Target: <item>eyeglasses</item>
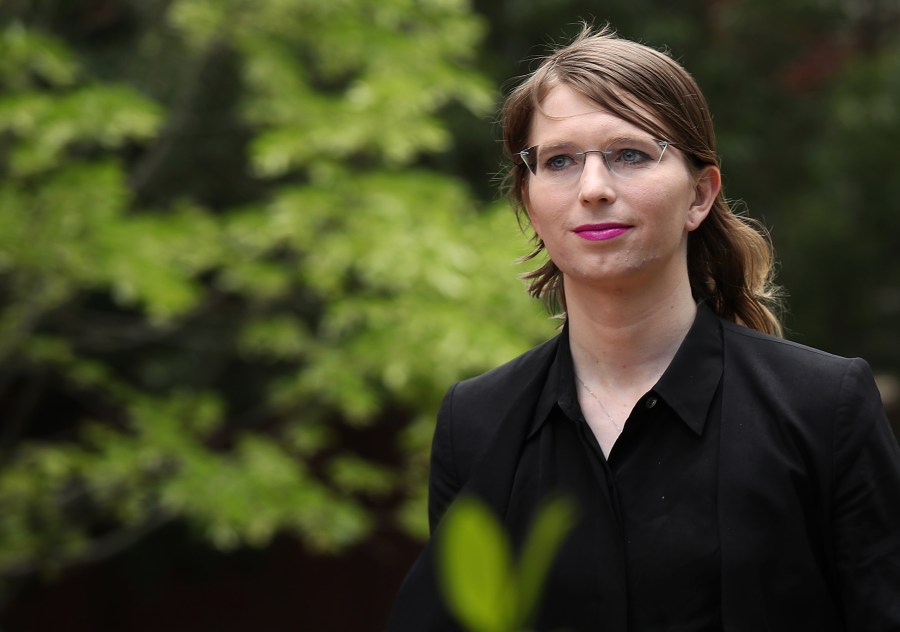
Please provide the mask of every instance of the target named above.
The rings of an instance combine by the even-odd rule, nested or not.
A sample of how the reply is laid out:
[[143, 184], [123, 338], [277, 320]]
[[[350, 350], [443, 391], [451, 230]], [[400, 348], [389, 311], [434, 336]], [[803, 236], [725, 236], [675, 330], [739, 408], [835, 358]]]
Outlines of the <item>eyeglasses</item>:
[[551, 184], [568, 185], [580, 179], [588, 153], [597, 153], [601, 155], [609, 171], [619, 177], [632, 179], [645, 177], [659, 165], [670, 143], [664, 140], [627, 138], [617, 140], [604, 149], [584, 149], [572, 143], [538, 145], [519, 152], [518, 157], [534, 176], [540, 180]]

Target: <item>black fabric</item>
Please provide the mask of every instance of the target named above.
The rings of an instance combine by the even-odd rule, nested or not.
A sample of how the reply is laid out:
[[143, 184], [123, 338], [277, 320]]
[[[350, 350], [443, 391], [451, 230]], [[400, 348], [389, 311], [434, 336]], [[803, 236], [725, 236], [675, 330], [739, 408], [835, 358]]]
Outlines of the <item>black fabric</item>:
[[[538, 629], [592, 630], [606, 624], [604, 612], [612, 599], [627, 603], [627, 630], [678, 630], [698, 632], [720, 631], [720, 568], [716, 505], [720, 404], [718, 396], [722, 370], [721, 330], [714, 316], [703, 309], [658, 385], [638, 401], [607, 461], [579, 408], [567, 335], [563, 334], [537, 406], [537, 411], [520, 459], [510, 498], [516, 499], [506, 518], [514, 538], [522, 538], [542, 497], [559, 493], [575, 500], [581, 521], [557, 559], [546, 589], [537, 624]], [[604, 598], [597, 604], [590, 600], [594, 589]]]
[[[719, 409], [716, 507], [722, 629], [732, 632], [794, 632], [798, 630], [876, 632], [900, 629], [900, 450], [888, 424], [871, 372], [865, 361], [840, 358], [715, 319], [702, 305], [697, 316], [721, 331], [722, 369], [717, 388], [691, 367], [667, 373], [654, 390], [660, 401], [703, 441], [713, 428], [711, 410]], [[443, 401], [433, 443], [429, 507], [433, 536], [401, 587], [388, 627], [392, 631], [459, 630], [446, 611], [435, 581], [433, 543], [441, 537], [440, 518], [453, 500], [466, 493], [482, 499], [517, 538], [521, 536], [535, 496], [557, 487], [559, 478], [596, 479], [596, 458], [567, 459], [563, 475], [543, 465], [586, 449], [587, 437], [571, 433], [557, 440], [552, 410], [560, 398], [544, 396], [563, 338], [557, 337], [500, 368], [453, 386]], [[578, 576], [595, 569], [604, 576], [633, 574], [652, 565], [652, 555], [638, 561], [638, 552], [597, 546], [591, 538], [591, 517], [584, 518], [569, 540], [589, 543], [582, 548], [565, 546], [546, 597], [541, 621], [555, 620], [572, 629], [600, 629], [610, 632], [639, 632], [656, 623], [641, 623], [624, 585], [610, 586]], [[617, 478], [614, 486], [598, 486], [597, 515], [616, 516], [615, 499], [622, 501], [622, 481]], [[630, 450], [623, 436], [610, 456], [610, 467]], [[677, 570], [665, 569], [652, 582], [680, 582]], [[532, 443], [537, 445], [538, 469], [528, 465]], [[690, 387], [669, 388], [670, 373], [676, 385], [689, 376]], [[628, 529], [631, 518], [623, 517], [623, 543]], [[704, 408], [695, 398], [708, 401], [705, 415], [693, 413]], [[665, 630], [679, 629], [680, 621], [671, 621]], [[626, 583], [640, 583], [645, 575], [631, 577]], [[624, 459], [622, 472], [630, 471], [630, 459]]]

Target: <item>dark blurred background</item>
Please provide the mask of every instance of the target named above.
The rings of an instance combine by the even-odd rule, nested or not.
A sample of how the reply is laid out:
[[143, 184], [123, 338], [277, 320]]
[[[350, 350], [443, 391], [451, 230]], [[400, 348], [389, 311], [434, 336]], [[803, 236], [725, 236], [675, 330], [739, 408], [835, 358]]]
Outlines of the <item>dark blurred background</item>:
[[525, 294], [515, 260], [529, 248], [496, 188], [502, 165], [495, 116], [502, 95], [551, 44], [568, 41], [583, 20], [612, 24], [622, 35], [668, 51], [693, 72], [708, 98], [717, 125], [727, 194], [772, 231], [787, 299], [789, 339], [869, 360], [893, 422], [900, 420], [900, 159], [900, 7], [895, 0], [616, 0], [604, 3], [563, 0], [3, 0], [0, 14], [0, 632], [95, 631], [380, 630], [394, 593], [426, 534], [424, 486], [434, 413], [447, 386], [511, 358], [554, 333], [555, 326]]

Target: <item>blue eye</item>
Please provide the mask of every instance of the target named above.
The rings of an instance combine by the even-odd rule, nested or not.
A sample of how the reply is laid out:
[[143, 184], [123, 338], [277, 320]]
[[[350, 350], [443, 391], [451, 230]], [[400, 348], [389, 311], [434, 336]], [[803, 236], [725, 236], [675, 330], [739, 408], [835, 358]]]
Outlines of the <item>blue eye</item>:
[[583, 155], [576, 151], [565, 153], [555, 153], [544, 159], [540, 162], [541, 168], [544, 172], [553, 173], [568, 171], [573, 168], [577, 168], [583, 161]]
[[561, 154], [549, 158], [546, 162], [547, 168], [558, 171], [566, 168], [576, 163], [575, 159], [572, 156]]
[[616, 162], [620, 162], [627, 166], [637, 166], [645, 163], [650, 160], [650, 156], [646, 153], [640, 150], [634, 149], [622, 149], [614, 159]]

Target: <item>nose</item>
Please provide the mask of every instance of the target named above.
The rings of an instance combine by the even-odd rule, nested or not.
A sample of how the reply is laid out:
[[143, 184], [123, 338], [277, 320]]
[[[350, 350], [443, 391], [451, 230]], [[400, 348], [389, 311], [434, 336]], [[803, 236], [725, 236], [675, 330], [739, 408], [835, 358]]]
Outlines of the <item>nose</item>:
[[593, 203], [599, 201], [609, 203], [615, 200], [616, 194], [615, 188], [614, 175], [609, 169], [602, 154], [598, 152], [591, 152], [586, 155], [579, 184], [580, 188], [579, 194], [583, 203]]

